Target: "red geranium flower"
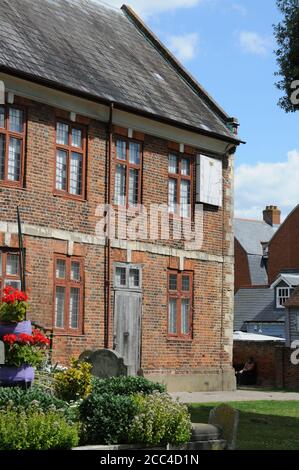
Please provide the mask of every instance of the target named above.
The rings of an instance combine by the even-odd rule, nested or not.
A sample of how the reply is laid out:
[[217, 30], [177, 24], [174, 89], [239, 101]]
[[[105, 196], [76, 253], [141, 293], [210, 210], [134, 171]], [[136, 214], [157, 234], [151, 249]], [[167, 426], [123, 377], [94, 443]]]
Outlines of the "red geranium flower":
[[34, 344], [34, 340], [33, 336], [23, 333], [22, 333], [18, 335], [17, 342], [21, 344]]
[[4, 288], [4, 295], [2, 299], [3, 304], [4, 303], [9, 303], [7, 304], [15, 303], [16, 301], [20, 302], [24, 301], [25, 303], [28, 299], [28, 295], [26, 293], [13, 288], [12, 286], [8, 286]]
[[17, 335], [13, 334], [8, 334], [3, 337], [3, 341], [8, 344], [11, 345], [13, 345], [17, 340]]
[[45, 336], [38, 330], [34, 330], [33, 333], [33, 338], [34, 344], [40, 344], [49, 346], [50, 344], [50, 340]]

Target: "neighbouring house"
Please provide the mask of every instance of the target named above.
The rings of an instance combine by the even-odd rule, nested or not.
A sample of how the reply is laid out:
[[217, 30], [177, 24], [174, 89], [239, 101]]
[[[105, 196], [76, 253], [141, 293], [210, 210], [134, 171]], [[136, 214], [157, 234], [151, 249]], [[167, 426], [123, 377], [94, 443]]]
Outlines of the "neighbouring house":
[[286, 321], [286, 329], [285, 327], [286, 335], [286, 346], [291, 347], [294, 342], [298, 342], [296, 346], [298, 349], [299, 345], [299, 286], [294, 289], [292, 296], [286, 301], [284, 305], [285, 309]]
[[273, 336], [285, 338], [285, 310], [281, 308], [277, 309], [275, 303], [275, 295], [272, 289], [268, 287], [259, 287], [255, 288], [241, 288], [235, 295], [235, 306], [234, 331], [241, 331], [249, 333]]
[[[5, 86], [5, 102], [0, 105], [0, 220], [1, 290], [6, 284], [20, 285], [16, 208], [20, 207], [26, 262], [26, 281], [31, 303], [30, 318], [53, 334], [53, 361], [66, 364], [85, 350], [104, 348], [114, 349], [123, 357], [131, 375], [143, 373], [147, 377], [165, 382], [170, 390], [230, 390], [236, 386], [232, 362], [234, 244], [233, 239], [233, 162], [235, 149], [241, 142], [237, 135], [238, 122], [225, 113], [128, 6], [124, 6], [119, 10], [88, 0], [2, 0], [0, 4], [0, 80]], [[185, 220], [198, 235], [196, 221], [199, 212], [203, 228], [200, 246], [186, 244], [174, 229]], [[167, 206], [153, 235], [144, 229], [153, 204]], [[124, 227], [140, 224], [143, 220], [143, 228], [135, 238]], [[118, 235], [112, 236], [111, 217], [118, 221]], [[169, 219], [171, 231], [169, 237], [161, 236]]]
[[[240, 256], [236, 255], [236, 277], [241, 272], [240, 285], [235, 294], [235, 307], [234, 328], [235, 332], [241, 331], [242, 339], [235, 334], [234, 341], [234, 364], [238, 364], [242, 357], [254, 356], [260, 365], [259, 380], [260, 385], [270, 385], [295, 389], [299, 389], [299, 367], [290, 360], [293, 354], [292, 343], [299, 340], [299, 247], [298, 243], [299, 219], [299, 205], [294, 209], [280, 226], [278, 222], [280, 217], [279, 210], [274, 206], [269, 206], [266, 211], [274, 209], [275, 217], [265, 218], [275, 230], [267, 243], [263, 243], [265, 262], [265, 285], [242, 286], [242, 274], [244, 265]], [[263, 341], [257, 341], [250, 338], [250, 334], [262, 335]], [[284, 343], [277, 345], [273, 337], [284, 339]], [[238, 243], [241, 238], [240, 232], [234, 231]], [[235, 254], [240, 249], [235, 244]], [[244, 230], [243, 234], [246, 241], [246, 234]]]
[[235, 258], [235, 293], [241, 288], [247, 288], [253, 286], [264, 286], [268, 285], [268, 272], [267, 268], [268, 256], [268, 244], [277, 229], [280, 225], [280, 219], [281, 211], [275, 206], [267, 206], [263, 213], [263, 220], [257, 220], [234, 218], [234, 230], [235, 244], [234, 248]]

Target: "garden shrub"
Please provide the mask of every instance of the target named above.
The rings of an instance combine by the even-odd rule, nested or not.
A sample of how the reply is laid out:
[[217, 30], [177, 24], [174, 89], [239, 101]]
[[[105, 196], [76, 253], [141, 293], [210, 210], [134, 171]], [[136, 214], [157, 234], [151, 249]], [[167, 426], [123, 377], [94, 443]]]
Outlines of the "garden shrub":
[[66, 370], [55, 373], [54, 378], [54, 391], [57, 397], [63, 400], [70, 401], [75, 401], [79, 399], [82, 399], [87, 397], [91, 391], [92, 387], [91, 365], [85, 362], [80, 362], [77, 360], [72, 360], [72, 364], [70, 368], [66, 369]]
[[63, 410], [67, 408], [67, 403], [59, 399], [54, 396], [39, 389], [40, 388], [33, 387], [27, 390], [22, 389], [19, 387], [12, 387], [8, 388], [0, 387], [0, 409], [6, 408], [7, 404], [11, 403], [14, 408], [25, 409], [25, 410], [33, 403], [37, 405], [41, 410], [46, 411], [50, 408], [62, 409]]
[[119, 377], [113, 377], [106, 379], [93, 379], [93, 388], [98, 393], [118, 395], [130, 395], [134, 394], [141, 393], [148, 395], [156, 391], [162, 393], [166, 391], [165, 386], [159, 383], [156, 383], [142, 377], [121, 376]]
[[79, 406], [80, 419], [82, 424], [82, 443], [95, 444], [118, 444], [127, 442], [128, 429], [137, 411], [137, 408], [131, 396], [124, 396], [102, 393], [101, 389], [95, 387], [90, 395]]
[[155, 446], [161, 444], [171, 444], [179, 446], [188, 442], [191, 434], [191, 422], [189, 413], [187, 407], [172, 399], [169, 395], [165, 394], [154, 393], [154, 394], [147, 396], [140, 394], [136, 395], [132, 398], [137, 408], [137, 412], [131, 424], [128, 434], [128, 441], [132, 443], [138, 443], [151, 446]]
[[69, 423], [60, 411], [49, 411], [45, 412], [31, 405], [27, 410], [19, 411], [11, 407], [0, 411], [0, 450], [39, 450], [62, 449], [69, 449], [78, 445], [78, 430], [76, 425]]

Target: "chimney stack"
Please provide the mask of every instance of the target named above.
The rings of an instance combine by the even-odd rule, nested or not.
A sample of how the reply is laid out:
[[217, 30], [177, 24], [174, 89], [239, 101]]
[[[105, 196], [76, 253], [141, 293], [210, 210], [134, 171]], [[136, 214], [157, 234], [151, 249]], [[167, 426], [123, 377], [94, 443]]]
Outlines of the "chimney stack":
[[263, 212], [263, 219], [267, 224], [272, 226], [276, 225], [280, 225], [281, 221], [281, 212], [277, 206], [267, 206], [265, 210]]

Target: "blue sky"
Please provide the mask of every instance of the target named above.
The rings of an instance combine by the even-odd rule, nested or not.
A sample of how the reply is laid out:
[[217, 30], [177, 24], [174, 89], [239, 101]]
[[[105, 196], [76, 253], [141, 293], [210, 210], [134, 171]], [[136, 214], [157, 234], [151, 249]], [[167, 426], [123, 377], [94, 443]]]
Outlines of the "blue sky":
[[[149, 26], [170, 49], [174, 52], [187, 68], [229, 114], [237, 117], [240, 122], [240, 136], [248, 143], [239, 149], [236, 155], [236, 215], [246, 217], [260, 217], [264, 205], [275, 204], [280, 206], [285, 216], [299, 201], [299, 113], [287, 114], [276, 105], [281, 93], [275, 87], [276, 78], [273, 73], [277, 70], [274, 52], [275, 44], [272, 25], [281, 19], [274, 0], [132, 0], [131, 5], [145, 20]], [[104, 0], [109, 4], [118, 6], [123, 2], [116, 0]]]

